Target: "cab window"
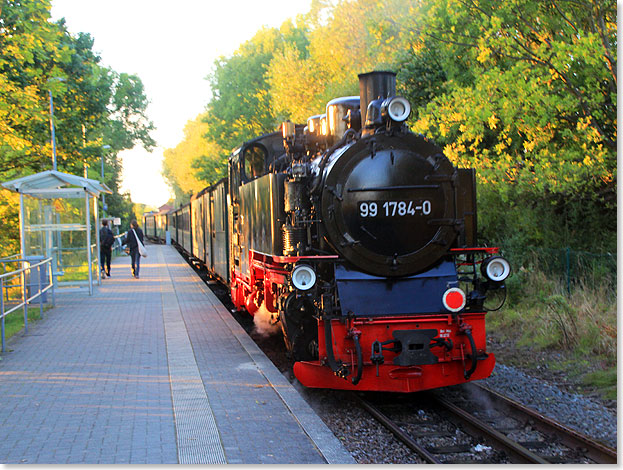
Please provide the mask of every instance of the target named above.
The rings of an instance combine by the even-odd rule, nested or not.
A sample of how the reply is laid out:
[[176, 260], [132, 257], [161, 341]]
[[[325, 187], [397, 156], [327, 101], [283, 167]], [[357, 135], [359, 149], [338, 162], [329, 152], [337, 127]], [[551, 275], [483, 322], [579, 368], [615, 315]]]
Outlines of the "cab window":
[[244, 171], [247, 182], [261, 176], [266, 172], [265, 167], [267, 155], [268, 152], [264, 146], [259, 144], [253, 144], [244, 151]]

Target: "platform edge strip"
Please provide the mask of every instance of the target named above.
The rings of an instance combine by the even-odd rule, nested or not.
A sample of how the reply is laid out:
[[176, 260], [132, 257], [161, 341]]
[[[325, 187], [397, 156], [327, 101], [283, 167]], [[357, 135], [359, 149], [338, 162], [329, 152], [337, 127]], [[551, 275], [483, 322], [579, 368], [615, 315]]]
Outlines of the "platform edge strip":
[[162, 301], [168, 364], [175, 423], [179, 464], [226, 464], [227, 462], [217, 425], [202, 381], [185, 324], [180, 310], [170, 273], [161, 252], [162, 263], [166, 268], [166, 279], [161, 286]]

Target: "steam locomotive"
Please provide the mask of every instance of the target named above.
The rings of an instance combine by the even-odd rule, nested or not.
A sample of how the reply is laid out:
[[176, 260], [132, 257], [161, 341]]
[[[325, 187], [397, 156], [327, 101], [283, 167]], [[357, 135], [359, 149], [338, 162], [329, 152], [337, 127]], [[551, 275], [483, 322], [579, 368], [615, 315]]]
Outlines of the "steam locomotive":
[[410, 392], [448, 386], [490, 376], [496, 359], [486, 351], [485, 322], [487, 294], [503, 288], [511, 267], [496, 248], [476, 247], [476, 190], [474, 169], [455, 168], [436, 144], [406, 128], [411, 109], [408, 100], [396, 95], [396, 73], [376, 71], [359, 75], [360, 96], [334, 99], [327, 104], [325, 114], [310, 117], [304, 126], [285, 121], [279, 131], [245, 142], [230, 155], [227, 178], [193, 196], [190, 203], [166, 214], [145, 216], [146, 235], [163, 240], [167, 229], [174, 243], [229, 286], [234, 306], [255, 316], [261, 308], [281, 327], [288, 351], [294, 359], [294, 375], [306, 387], [376, 391]]

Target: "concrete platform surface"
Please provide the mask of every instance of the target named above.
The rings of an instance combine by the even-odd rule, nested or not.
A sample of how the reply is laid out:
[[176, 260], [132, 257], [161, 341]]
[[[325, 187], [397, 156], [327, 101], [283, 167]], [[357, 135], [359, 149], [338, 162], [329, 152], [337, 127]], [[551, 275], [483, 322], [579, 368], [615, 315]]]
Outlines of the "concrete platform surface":
[[31, 324], [27, 335], [14, 337], [0, 360], [0, 463], [60, 464], [67, 463], [94, 464], [226, 464], [286, 464], [355, 463], [352, 457], [296, 391], [239, 326], [173, 247], [149, 244], [149, 256], [141, 261], [140, 280], [131, 277], [129, 256], [114, 259], [111, 275], [90, 297], [86, 291], [57, 293], [57, 303], [41, 322]]

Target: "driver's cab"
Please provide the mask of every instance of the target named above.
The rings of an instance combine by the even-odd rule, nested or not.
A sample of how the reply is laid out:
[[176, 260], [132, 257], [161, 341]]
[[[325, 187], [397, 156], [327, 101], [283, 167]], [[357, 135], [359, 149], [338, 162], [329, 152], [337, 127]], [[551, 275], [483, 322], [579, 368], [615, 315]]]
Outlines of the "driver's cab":
[[238, 192], [239, 187], [265, 175], [273, 171], [275, 164], [279, 158], [285, 155], [285, 150], [283, 146], [283, 138], [281, 132], [274, 132], [257, 138], [247, 142], [233, 152], [229, 159], [229, 168], [230, 190], [232, 202], [237, 200]]
[[[259, 227], [258, 223], [252, 223], [251, 218], [259, 215], [259, 208], [265, 206], [256, 199], [265, 197], [271, 192], [266, 190], [277, 183], [271, 174], [279, 171], [275, 169], [285, 157], [282, 132], [275, 132], [257, 138], [247, 142], [233, 152], [229, 159], [229, 181], [228, 212], [231, 248], [230, 253], [230, 266], [235, 270], [246, 272], [248, 261], [248, 250], [254, 236], [250, 232], [250, 226]], [[283, 177], [279, 177], [279, 183], [282, 187]], [[275, 219], [274, 224], [279, 223]]]

